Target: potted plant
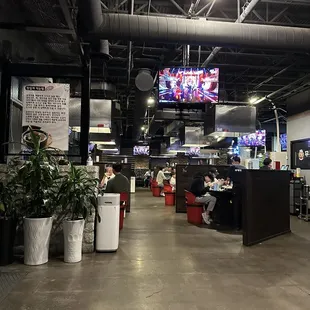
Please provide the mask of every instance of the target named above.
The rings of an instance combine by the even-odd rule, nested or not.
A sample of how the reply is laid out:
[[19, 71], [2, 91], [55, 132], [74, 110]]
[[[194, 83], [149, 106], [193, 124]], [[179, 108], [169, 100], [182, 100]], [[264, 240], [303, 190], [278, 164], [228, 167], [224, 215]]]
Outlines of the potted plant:
[[13, 176], [13, 171], [8, 170], [5, 176], [5, 180], [0, 182], [0, 266], [7, 265], [13, 263], [14, 259], [13, 251], [17, 225], [19, 190], [20, 189]]
[[82, 261], [82, 246], [84, 226], [86, 217], [93, 212], [97, 211], [97, 191], [99, 183], [99, 180], [93, 178], [82, 168], [78, 168], [70, 164], [69, 170], [68, 174], [64, 175], [60, 186], [58, 198], [59, 204], [63, 207], [63, 211], [68, 217], [63, 221], [64, 243], [64, 261], [68, 263], [74, 263]]
[[27, 265], [40, 265], [46, 263], [48, 260], [49, 244], [54, 212], [57, 205], [53, 199], [60, 180], [58, 165], [57, 161], [53, 156], [51, 150], [41, 147], [40, 136], [30, 129], [29, 143], [27, 145], [30, 153], [28, 159], [18, 168], [17, 175], [18, 182], [22, 189], [22, 204], [21, 213], [24, 217], [24, 263]]

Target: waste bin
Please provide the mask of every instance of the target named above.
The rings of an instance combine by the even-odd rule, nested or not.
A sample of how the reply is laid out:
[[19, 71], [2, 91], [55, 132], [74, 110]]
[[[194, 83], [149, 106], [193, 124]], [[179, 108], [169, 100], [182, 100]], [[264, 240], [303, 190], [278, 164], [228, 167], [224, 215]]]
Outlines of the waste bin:
[[165, 192], [165, 205], [168, 206], [174, 206], [175, 204], [175, 193], [173, 192]]
[[97, 218], [96, 233], [96, 251], [101, 252], [113, 252], [117, 251], [119, 243], [119, 230], [120, 208], [120, 194], [105, 194], [102, 196], [98, 196], [98, 213], [101, 219], [100, 223]]

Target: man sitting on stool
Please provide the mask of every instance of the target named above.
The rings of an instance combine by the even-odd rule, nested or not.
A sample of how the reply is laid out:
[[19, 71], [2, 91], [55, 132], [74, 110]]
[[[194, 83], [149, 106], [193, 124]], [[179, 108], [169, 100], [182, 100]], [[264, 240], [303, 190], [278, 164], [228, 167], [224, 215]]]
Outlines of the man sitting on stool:
[[[190, 190], [190, 192], [194, 194], [196, 197], [196, 202], [204, 204], [203, 205], [203, 210], [202, 217], [204, 222], [208, 225], [211, 223], [210, 212], [212, 212], [214, 209], [216, 202], [216, 198], [212, 196], [208, 193], [207, 192], [214, 181], [214, 176], [210, 173], [203, 173], [205, 174], [198, 173], [194, 178], [191, 185]], [[205, 186], [205, 182], [206, 184], [208, 186]]]
[[121, 173], [122, 169], [122, 165], [120, 164], [113, 164], [113, 172], [115, 175], [115, 177], [109, 180], [106, 188], [105, 193], [128, 193], [130, 189], [130, 184], [128, 178]]

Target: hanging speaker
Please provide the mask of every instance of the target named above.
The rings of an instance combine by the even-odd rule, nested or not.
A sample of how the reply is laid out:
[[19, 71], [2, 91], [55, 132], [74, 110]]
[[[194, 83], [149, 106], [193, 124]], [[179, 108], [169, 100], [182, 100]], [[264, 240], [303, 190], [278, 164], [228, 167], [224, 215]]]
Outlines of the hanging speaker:
[[153, 78], [149, 69], [141, 69], [136, 77], [135, 82], [136, 87], [141, 91], [146, 92], [144, 91], [148, 91], [152, 89], [154, 84]]

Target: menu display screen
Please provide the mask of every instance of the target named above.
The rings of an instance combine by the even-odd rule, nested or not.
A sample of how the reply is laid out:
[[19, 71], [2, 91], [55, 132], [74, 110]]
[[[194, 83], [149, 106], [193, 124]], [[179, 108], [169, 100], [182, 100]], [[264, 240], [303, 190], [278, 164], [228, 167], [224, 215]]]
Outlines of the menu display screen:
[[305, 169], [310, 169], [310, 139], [305, 139], [307, 140], [292, 141], [291, 146], [291, 168], [294, 169], [298, 168]]
[[238, 143], [239, 147], [256, 147], [265, 146], [266, 142], [266, 131], [264, 130], [257, 130], [256, 132], [248, 135], [244, 135], [244, 136], [238, 138]]
[[133, 154], [134, 156], [145, 155], [145, 156], [147, 155], [148, 157], [149, 153], [149, 146], [134, 146], [133, 150]]
[[219, 82], [219, 68], [166, 68], [159, 71], [159, 103], [206, 103], [210, 102], [214, 103], [218, 102]]

